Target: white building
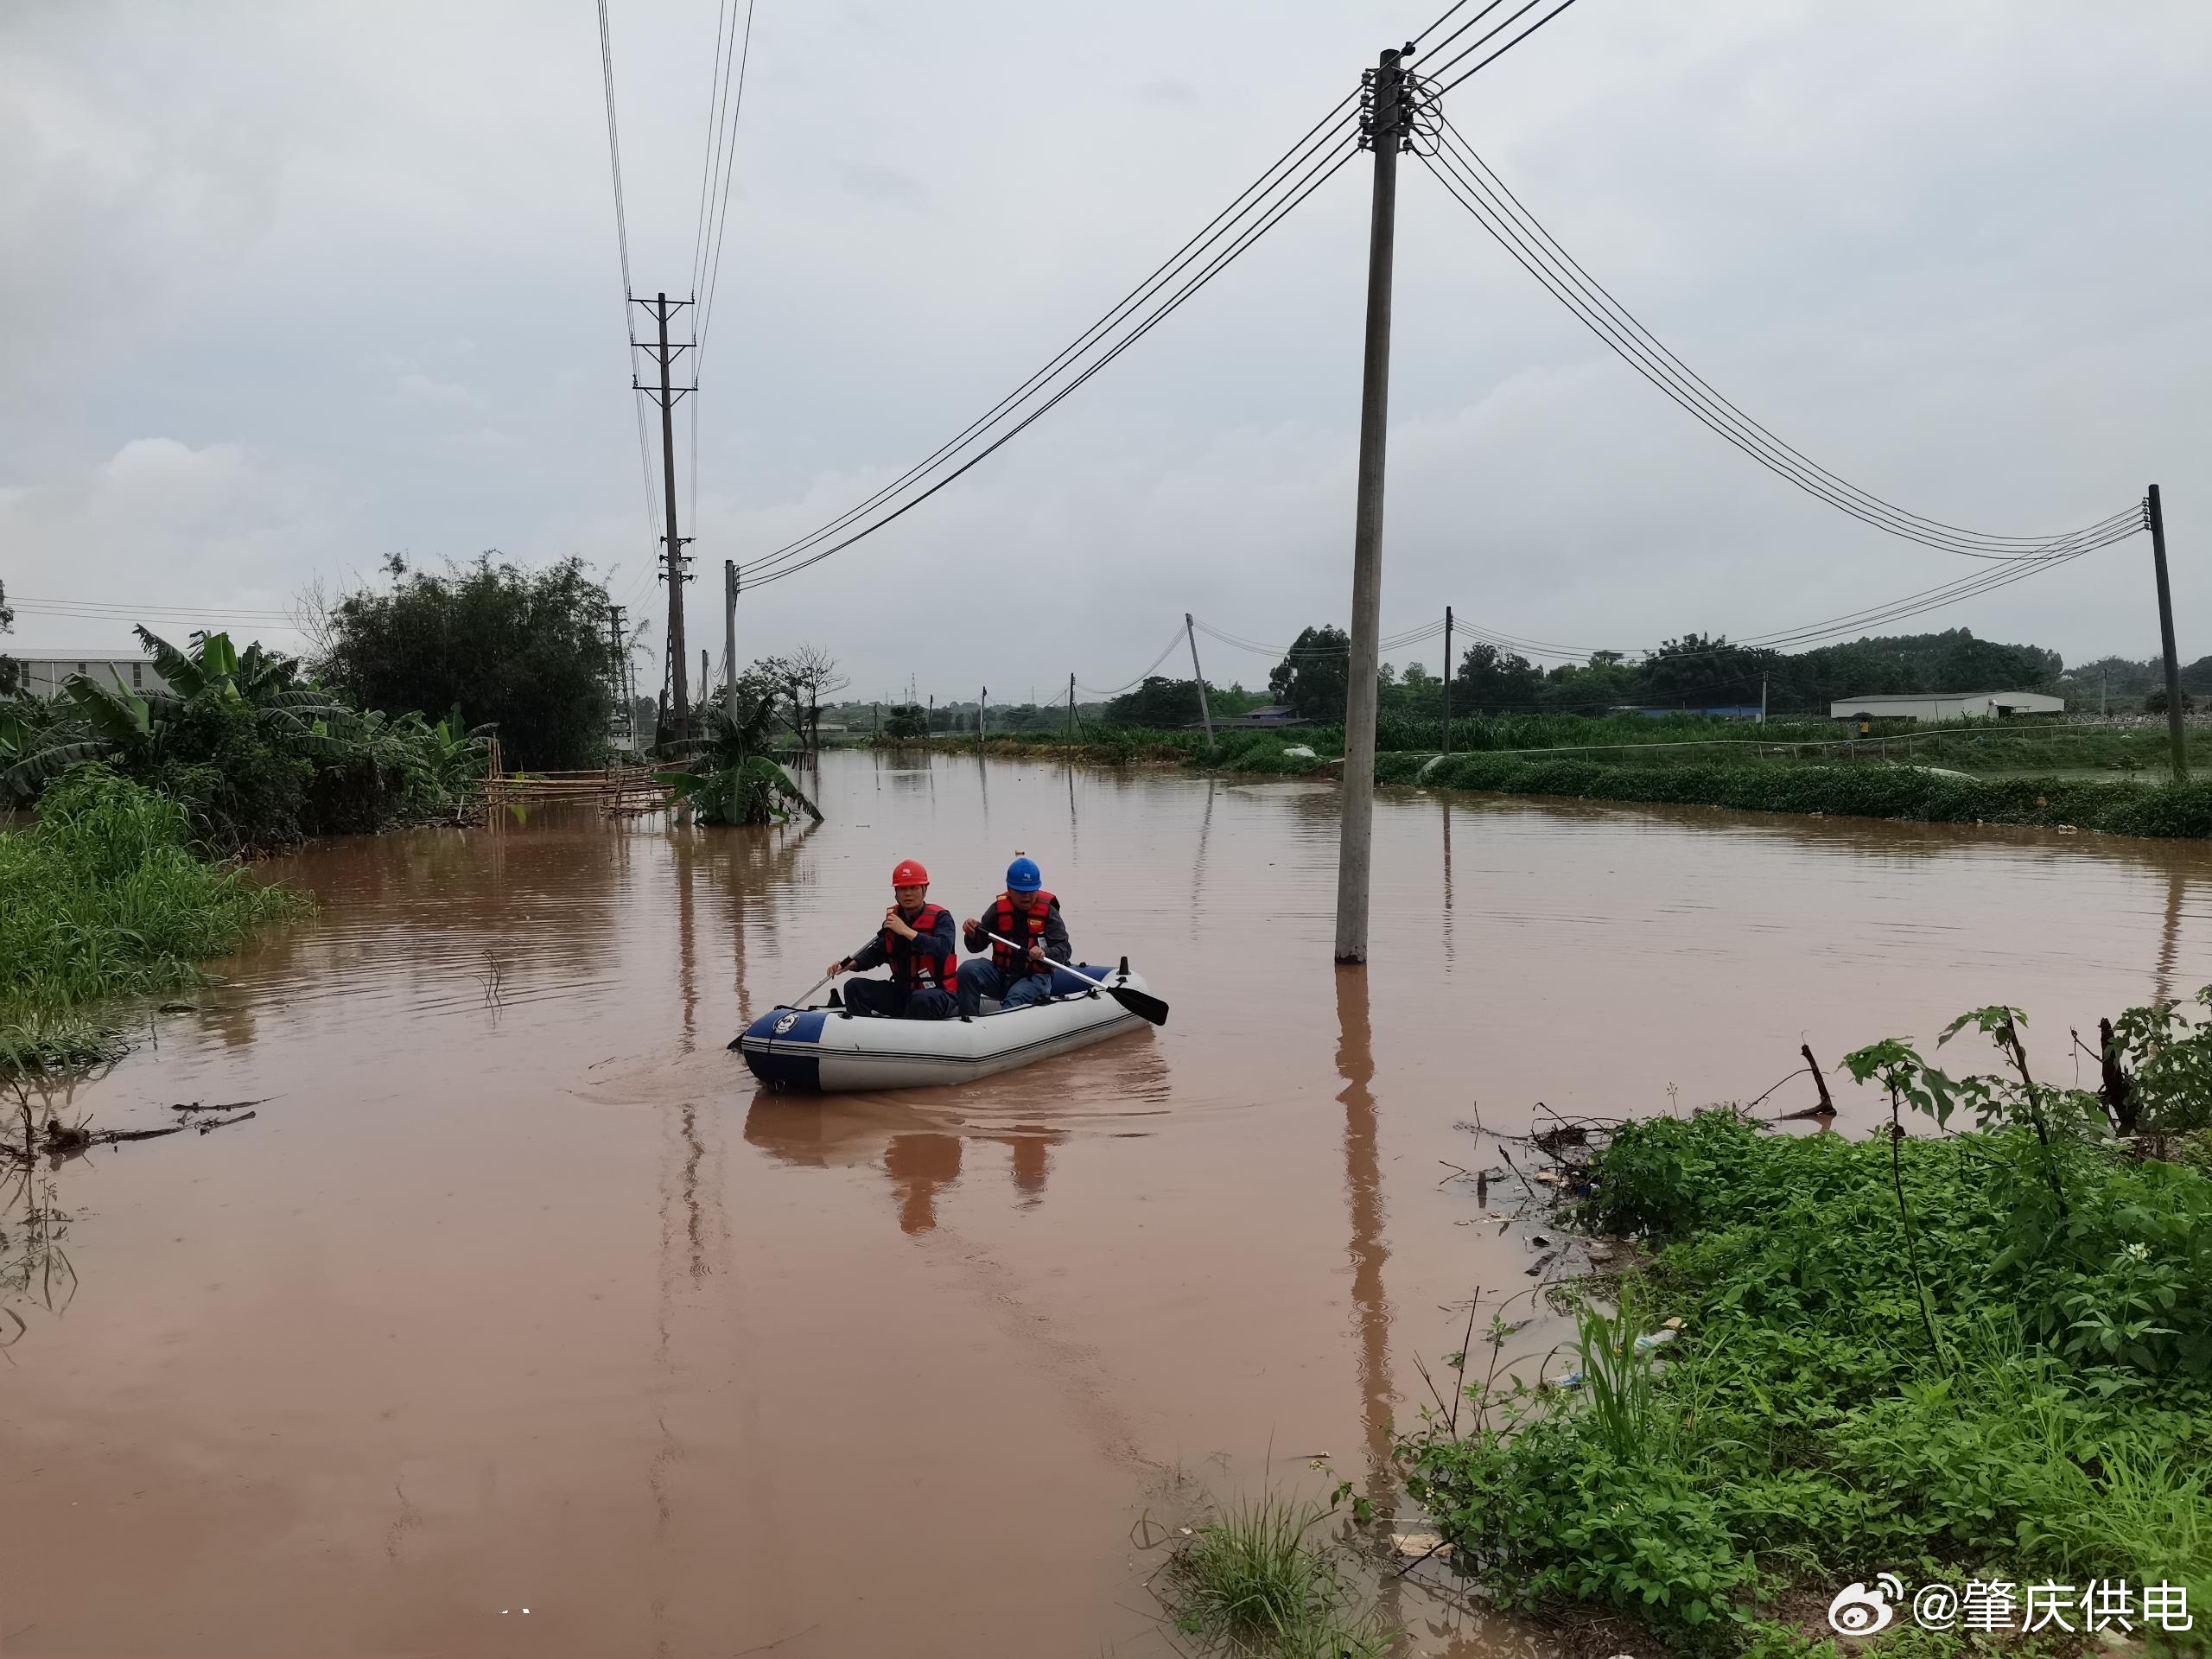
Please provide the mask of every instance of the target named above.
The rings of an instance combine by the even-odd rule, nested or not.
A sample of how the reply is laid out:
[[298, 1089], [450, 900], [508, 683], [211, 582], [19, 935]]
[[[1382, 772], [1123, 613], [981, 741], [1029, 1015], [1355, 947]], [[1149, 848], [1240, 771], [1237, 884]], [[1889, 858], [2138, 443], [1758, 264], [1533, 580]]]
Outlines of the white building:
[[2024, 691], [1987, 691], [1980, 693], [1882, 695], [1847, 697], [1831, 702], [1830, 716], [1839, 720], [1907, 720], [1936, 722], [2033, 714], [2063, 714], [2066, 702], [2062, 696]]
[[61, 685], [73, 676], [81, 674], [107, 686], [119, 685], [140, 693], [168, 689], [150, 658], [142, 654], [124, 655], [14, 649], [0, 645], [0, 652], [20, 664], [19, 688], [27, 694], [48, 701], [59, 695]]

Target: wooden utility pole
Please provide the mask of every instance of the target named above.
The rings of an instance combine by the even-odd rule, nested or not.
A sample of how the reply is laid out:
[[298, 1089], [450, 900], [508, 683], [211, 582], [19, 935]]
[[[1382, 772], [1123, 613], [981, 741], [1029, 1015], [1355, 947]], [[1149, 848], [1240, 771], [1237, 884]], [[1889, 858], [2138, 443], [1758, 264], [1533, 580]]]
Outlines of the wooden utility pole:
[[689, 736], [690, 705], [682, 586], [690, 577], [684, 568], [689, 560], [681, 549], [692, 539], [678, 535], [676, 474], [673, 449], [673, 410], [677, 400], [696, 388], [674, 386], [671, 370], [677, 353], [692, 348], [694, 342], [671, 342], [668, 325], [676, 313], [693, 304], [690, 300], [670, 301], [664, 291], [652, 302], [632, 298], [632, 303], [645, 306], [654, 317], [658, 330], [657, 342], [644, 342], [643, 348], [654, 358], [658, 368], [658, 387], [639, 381], [633, 372], [633, 390], [645, 391], [660, 407], [664, 458], [665, 567], [659, 575], [669, 584], [668, 659], [672, 683], [671, 690], [671, 725], [673, 735], [679, 740]]
[[1397, 157], [1406, 139], [1408, 86], [1397, 48], [1388, 48], [1368, 79], [1370, 92], [1362, 120], [1363, 141], [1375, 156], [1356, 510], [1349, 677], [1340, 801], [1339, 874], [1334, 955], [1339, 963], [1363, 963], [1367, 957], [1370, 880], [1381, 588]]
[[737, 601], [740, 590], [740, 578], [735, 560], [725, 559], [725, 613], [726, 632], [724, 689], [725, 713], [734, 721], [736, 710], [737, 658], [734, 641], [734, 626]]
[[1445, 621], [1444, 645], [1443, 711], [1441, 751], [1446, 754], [1451, 753], [1452, 684], [1453, 675], [1452, 646], [1453, 617], [1452, 607], [1447, 604]]
[[2159, 486], [2154, 483], [2149, 486], [2145, 508], [2146, 523], [2152, 535], [2165, 681], [2173, 776], [2177, 782], [2186, 781], [2189, 775], [2183, 706], [2175, 636]]
[[1202, 717], [1209, 750], [1214, 747], [1215, 740], [1205, 684], [1195, 642], [1194, 625], [1191, 613], [1185, 613], [1185, 623]]

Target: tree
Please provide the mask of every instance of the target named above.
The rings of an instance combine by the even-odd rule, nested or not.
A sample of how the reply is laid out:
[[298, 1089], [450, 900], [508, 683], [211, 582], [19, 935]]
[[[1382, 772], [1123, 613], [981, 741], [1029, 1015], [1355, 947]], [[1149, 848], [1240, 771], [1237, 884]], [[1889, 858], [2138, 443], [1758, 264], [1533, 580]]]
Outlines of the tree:
[[[2167, 712], [2169, 706], [2168, 692], [2164, 687], [2161, 686], [2153, 690], [2144, 698], [2143, 708], [2145, 714], [2162, 715]], [[2196, 701], [2184, 692], [2182, 701], [2183, 709], [2185, 715], [2194, 708]]]
[[1452, 677], [1455, 713], [1502, 712], [1529, 709], [1535, 706], [1542, 679], [1541, 672], [1518, 653], [1507, 652], [1489, 643], [1478, 643], [1467, 649]]
[[16, 799], [34, 799], [46, 783], [77, 764], [96, 760], [171, 798], [186, 810], [197, 840], [222, 852], [280, 847], [307, 835], [371, 830], [402, 817], [426, 815], [451, 807], [483, 769], [486, 743], [453, 718], [432, 727], [416, 713], [393, 720], [380, 713], [356, 711], [299, 671], [297, 661], [254, 644], [239, 652], [226, 633], [196, 634], [183, 651], [142, 627], [137, 631], [168, 689], [143, 693], [83, 675], [70, 677], [41, 725], [11, 721], [0, 733], [0, 790]]
[[[1103, 717], [1108, 725], [1137, 728], [1170, 729], [1194, 723], [1202, 717], [1197, 681], [1154, 676], [1147, 677], [1137, 689], [1106, 702]], [[1209, 685], [1210, 696], [1215, 690]]]
[[535, 770], [580, 768], [597, 764], [604, 753], [612, 703], [608, 670], [608, 598], [576, 557], [534, 572], [495, 558], [495, 550], [440, 572], [411, 571], [397, 555], [386, 563], [394, 585], [386, 592], [363, 590], [345, 595], [329, 612], [330, 645], [320, 668], [325, 680], [363, 706], [405, 710], [460, 709], [471, 722], [495, 724], [506, 764]]
[[893, 704], [886, 714], [882, 734], [895, 741], [920, 737], [927, 734], [927, 714], [922, 704]]
[[785, 664], [771, 658], [747, 670], [720, 700], [702, 709], [701, 736], [682, 746], [689, 764], [680, 769], [655, 774], [671, 791], [671, 799], [693, 803], [702, 823], [715, 825], [760, 825], [782, 821], [798, 810], [819, 823], [823, 814], [772, 756], [778, 707], [789, 684], [778, 673]]
[[1538, 692], [1538, 706], [1547, 712], [1599, 716], [1611, 709], [1637, 701], [1637, 673], [1618, 652], [1603, 651], [1594, 653], [1586, 664], [1563, 664], [1547, 671]]
[[850, 678], [839, 673], [835, 659], [819, 647], [804, 644], [786, 658], [776, 659], [790, 692], [794, 725], [802, 747], [818, 749], [821, 707], [825, 699], [850, 685]]
[[1304, 629], [1294, 642], [1288, 652], [1269, 674], [1269, 688], [1278, 702], [1289, 705], [1300, 716], [1326, 723], [1340, 723], [1345, 716], [1351, 639], [1344, 631], [1325, 626]]
[[1639, 667], [1637, 677], [1643, 699], [1653, 705], [1702, 708], [1729, 705], [1751, 706], [1759, 703], [1761, 683], [1781, 660], [1780, 653], [1766, 649], [1731, 645], [1724, 636], [1705, 636], [1693, 632], [1663, 642]]

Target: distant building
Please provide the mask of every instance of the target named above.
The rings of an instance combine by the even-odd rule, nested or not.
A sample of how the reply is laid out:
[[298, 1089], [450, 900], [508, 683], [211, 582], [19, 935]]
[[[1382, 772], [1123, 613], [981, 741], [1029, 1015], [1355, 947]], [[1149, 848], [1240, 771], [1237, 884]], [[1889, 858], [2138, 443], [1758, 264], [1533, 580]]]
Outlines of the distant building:
[[[1268, 705], [1253, 709], [1241, 715], [1217, 717], [1211, 722], [1217, 730], [1293, 728], [1309, 726], [1313, 723], [1287, 705]], [[1202, 729], [1204, 721], [1186, 721], [1186, 729]]]
[[10, 649], [1, 652], [20, 664], [19, 688], [24, 694], [48, 701], [59, 695], [62, 684], [73, 676], [83, 675], [105, 686], [119, 685], [140, 694], [169, 689], [149, 658], [144, 656]]
[[2064, 697], [2027, 691], [1986, 691], [1977, 693], [1863, 696], [1832, 701], [1829, 717], [1839, 720], [1910, 720], [1922, 721], [1942, 721], [1976, 718], [2003, 718], [2018, 715], [2064, 713]]
[[1723, 705], [1651, 707], [1626, 706], [1616, 708], [1609, 711], [1615, 714], [1632, 714], [1651, 718], [1666, 718], [1688, 714], [1715, 718], [1758, 721], [1764, 718], [1764, 712], [1758, 704]]

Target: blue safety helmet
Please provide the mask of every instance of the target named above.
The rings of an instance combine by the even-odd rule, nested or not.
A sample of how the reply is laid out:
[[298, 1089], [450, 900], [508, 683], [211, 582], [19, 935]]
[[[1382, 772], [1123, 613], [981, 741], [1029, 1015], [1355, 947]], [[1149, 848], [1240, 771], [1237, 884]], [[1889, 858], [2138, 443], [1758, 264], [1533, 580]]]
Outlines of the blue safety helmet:
[[1006, 883], [1009, 891], [1033, 893], [1042, 888], [1041, 870], [1034, 861], [1026, 856], [1017, 856], [1008, 867], [1006, 876]]

